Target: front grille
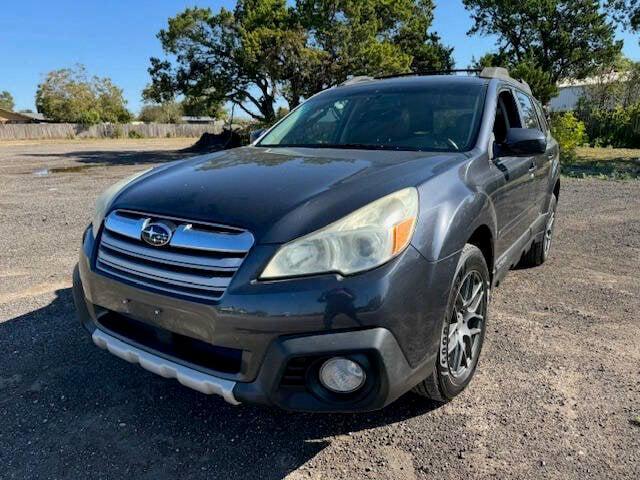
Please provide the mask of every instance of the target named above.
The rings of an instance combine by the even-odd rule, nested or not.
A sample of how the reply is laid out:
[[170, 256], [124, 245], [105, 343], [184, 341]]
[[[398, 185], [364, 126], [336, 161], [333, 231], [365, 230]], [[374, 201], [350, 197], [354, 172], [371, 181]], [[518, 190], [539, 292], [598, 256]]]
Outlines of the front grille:
[[[121, 210], [116, 210], [106, 217], [100, 239], [95, 268], [103, 273], [146, 289], [202, 300], [217, 300], [222, 296], [253, 243], [253, 237], [249, 232], [224, 226], [182, 220], [174, 218]], [[173, 232], [169, 244], [162, 246], [153, 246], [142, 240], [142, 232], [147, 225], [158, 222], [166, 225]]]

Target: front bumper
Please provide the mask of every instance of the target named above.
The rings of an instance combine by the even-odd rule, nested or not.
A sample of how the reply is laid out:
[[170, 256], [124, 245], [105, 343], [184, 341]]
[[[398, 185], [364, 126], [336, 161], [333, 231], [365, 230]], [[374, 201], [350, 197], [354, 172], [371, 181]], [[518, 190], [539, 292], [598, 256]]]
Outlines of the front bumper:
[[[89, 228], [85, 234], [78, 269], [74, 277], [74, 295], [80, 319], [96, 344], [129, 361], [202, 392], [222, 395], [230, 403], [250, 402], [276, 405], [287, 409], [313, 411], [354, 411], [381, 408], [397, 398], [427, 376], [437, 354], [440, 330], [457, 255], [436, 263], [427, 262], [412, 246], [396, 259], [377, 269], [356, 276], [343, 278], [332, 275], [273, 282], [254, 281], [276, 246], [257, 246], [238, 272], [223, 297], [215, 303], [202, 303], [159, 294], [96, 273], [93, 268], [94, 238]], [[156, 351], [110, 330], [104, 316], [112, 314], [129, 317], [177, 335], [222, 348], [240, 350], [241, 358], [237, 371], [219, 371]], [[363, 394], [345, 397], [326, 395], [313, 386], [313, 380], [307, 376], [305, 386], [293, 388], [283, 386], [283, 380], [292, 361], [305, 358], [310, 372], [321, 359], [334, 355], [347, 355], [365, 363], [374, 382]]]

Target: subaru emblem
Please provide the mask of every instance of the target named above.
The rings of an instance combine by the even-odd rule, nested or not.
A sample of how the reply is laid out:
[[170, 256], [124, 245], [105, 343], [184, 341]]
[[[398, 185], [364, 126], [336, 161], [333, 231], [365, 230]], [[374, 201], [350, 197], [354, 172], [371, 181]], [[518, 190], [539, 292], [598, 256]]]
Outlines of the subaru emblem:
[[141, 236], [144, 241], [150, 245], [158, 247], [163, 246], [168, 244], [171, 238], [172, 234], [172, 230], [167, 226], [161, 223], [149, 223], [142, 231]]

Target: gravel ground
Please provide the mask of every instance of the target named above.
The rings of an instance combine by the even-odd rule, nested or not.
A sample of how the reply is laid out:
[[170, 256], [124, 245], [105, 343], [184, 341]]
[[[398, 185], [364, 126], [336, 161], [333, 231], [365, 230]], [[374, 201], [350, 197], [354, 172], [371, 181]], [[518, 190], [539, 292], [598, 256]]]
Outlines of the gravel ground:
[[490, 308], [492, 316], [478, 373], [468, 390], [446, 406], [435, 406], [410, 393], [380, 412], [357, 415], [320, 415], [296, 414], [255, 406], [230, 407], [217, 397], [207, 397], [124, 362], [96, 348], [74, 318], [69, 275], [76, 260], [82, 230], [89, 221], [96, 194], [115, 180], [154, 163], [180, 157], [174, 150], [192, 143], [188, 140], [16, 143], [0, 145], [0, 445], [0, 478], [218, 478], [222, 479], [455, 478], [640, 478], [640, 252], [640, 182], [563, 179], [556, 240], [549, 263], [537, 269], [513, 271], [495, 293]]

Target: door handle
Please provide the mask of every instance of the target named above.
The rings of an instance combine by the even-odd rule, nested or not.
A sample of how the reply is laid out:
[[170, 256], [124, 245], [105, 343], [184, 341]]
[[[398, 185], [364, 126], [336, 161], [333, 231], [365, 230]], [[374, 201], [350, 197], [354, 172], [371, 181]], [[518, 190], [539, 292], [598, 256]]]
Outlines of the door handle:
[[533, 173], [537, 168], [537, 165], [535, 161], [532, 161], [532, 162], [529, 167], [528, 171], [529, 173]]
[[551, 160], [553, 160], [555, 156], [555, 153], [551, 152], [552, 153], [547, 154], [547, 157]]

